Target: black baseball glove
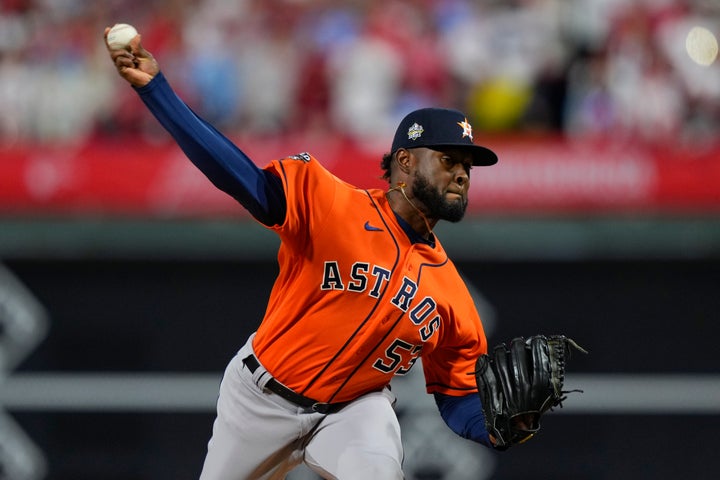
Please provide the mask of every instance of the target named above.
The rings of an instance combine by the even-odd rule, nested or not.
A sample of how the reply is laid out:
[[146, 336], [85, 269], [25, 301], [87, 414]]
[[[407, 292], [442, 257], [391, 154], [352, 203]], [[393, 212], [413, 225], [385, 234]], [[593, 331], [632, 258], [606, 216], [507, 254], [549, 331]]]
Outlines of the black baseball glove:
[[485, 418], [486, 428], [494, 440], [496, 450], [503, 450], [528, 440], [540, 430], [540, 420], [542, 415], [562, 403], [570, 391], [563, 391], [566, 361], [570, 358], [570, 346], [584, 353], [588, 353], [571, 339], [560, 335], [547, 336], [539, 335], [526, 338], [515, 338], [508, 343], [496, 346], [493, 351], [477, 358], [475, 375]]

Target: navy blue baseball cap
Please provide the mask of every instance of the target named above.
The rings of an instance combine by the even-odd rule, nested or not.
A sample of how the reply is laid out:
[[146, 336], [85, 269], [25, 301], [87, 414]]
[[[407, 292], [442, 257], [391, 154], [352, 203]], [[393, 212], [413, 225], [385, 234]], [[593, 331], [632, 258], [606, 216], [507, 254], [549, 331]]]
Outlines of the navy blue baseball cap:
[[473, 153], [473, 165], [480, 166], [495, 165], [498, 161], [498, 157], [493, 151], [487, 148], [473, 143], [472, 128], [465, 115], [457, 110], [442, 108], [423, 108], [414, 111], [405, 116], [397, 128], [392, 145], [392, 154], [401, 148], [409, 149], [419, 147], [462, 147], [467, 148]]

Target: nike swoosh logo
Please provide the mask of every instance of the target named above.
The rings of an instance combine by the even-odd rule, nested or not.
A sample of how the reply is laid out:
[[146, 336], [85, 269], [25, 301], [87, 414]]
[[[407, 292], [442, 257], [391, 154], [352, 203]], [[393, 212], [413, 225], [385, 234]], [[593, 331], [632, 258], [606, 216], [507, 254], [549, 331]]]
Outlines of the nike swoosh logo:
[[366, 222], [364, 225], [365, 230], [370, 231], [383, 231], [381, 228], [377, 227], [371, 225], [369, 221], [366, 221]]

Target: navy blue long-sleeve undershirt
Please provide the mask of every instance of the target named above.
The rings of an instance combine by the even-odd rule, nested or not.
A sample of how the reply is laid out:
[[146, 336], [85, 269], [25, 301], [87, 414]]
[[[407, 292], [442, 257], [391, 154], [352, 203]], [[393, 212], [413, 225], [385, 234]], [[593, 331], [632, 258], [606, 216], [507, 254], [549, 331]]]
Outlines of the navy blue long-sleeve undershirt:
[[452, 431], [464, 438], [469, 439], [489, 447], [493, 447], [489, 434], [485, 426], [485, 420], [479, 395], [473, 394], [462, 396], [451, 396], [438, 393], [434, 393], [434, 397], [442, 418]]
[[150, 83], [137, 89], [141, 99], [160, 123], [170, 134], [186, 155], [198, 169], [202, 171], [217, 188], [229, 194], [245, 207], [257, 220], [268, 226], [282, 223], [286, 210], [286, 201], [280, 178], [258, 167], [235, 145], [215, 128], [193, 112], [173, 91], [163, 74], [159, 73]]
[[[281, 224], [285, 217], [287, 205], [281, 180], [271, 173], [260, 168], [243, 152], [221, 133], [191, 110], [175, 93], [162, 73], [158, 73], [150, 83], [136, 90], [144, 103], [160, 123], [170, 134], [189, 159], [219, 189], [233, 197], [259, 221], [268, 226]], [[491, 447], [490, 439], [484, 425], [484, 418], [479, 396], [475, 394], [459, 397], [435, 394], [435, 399], [442, 418], [453, 431], [463, 437]], [[412, 240], [421, 238], [414, 232], [408, 232]], [[411, 228], [402, 219], [398, 217], [406, 230]]]

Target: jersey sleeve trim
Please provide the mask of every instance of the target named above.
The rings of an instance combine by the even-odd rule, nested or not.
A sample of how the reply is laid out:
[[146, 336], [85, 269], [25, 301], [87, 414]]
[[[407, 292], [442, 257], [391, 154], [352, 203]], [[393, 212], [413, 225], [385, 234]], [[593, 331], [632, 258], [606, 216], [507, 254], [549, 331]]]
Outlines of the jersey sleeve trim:
[[478, 392], [477, 387], [456, 387], [436, 382], [426, 384], [426, 388], [429, 393], [433, 393], [440, 392], [438, 393], [457, 392], [463, 392], [463, 394]]

